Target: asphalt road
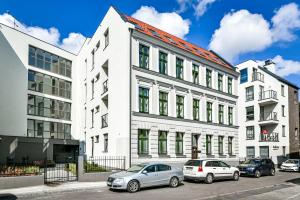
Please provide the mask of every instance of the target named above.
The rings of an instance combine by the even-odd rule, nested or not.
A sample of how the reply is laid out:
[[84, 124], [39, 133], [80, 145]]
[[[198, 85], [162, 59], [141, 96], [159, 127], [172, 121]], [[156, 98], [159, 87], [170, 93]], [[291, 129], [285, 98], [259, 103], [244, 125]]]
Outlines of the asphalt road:
[[18, 199], [19, 200], [50, 200], [54, 199], [65, 200], [123, 200], [127, 199], [134, 200], [160, 200], [164, 199], [181, 200], [190, 200], [213, 199], [218, 200], [241, 199], [249, 200], [250, 199], [283, 199], [300, 200], [300, 173], [278, 172], [277, 171], [276, 176], [267, 176], [259, 178], [241, 177], [239, 181], [218, 181], [210, 185], [203, 183], [187, 182], [183, 182], [183, 184], [177, 188], [161, 187], [143, 189], [136, 193], [132, 193], [111, 191], [107, 188], [103, 188], [86, 190], [82, 190], [67, 192], [39, 194], [34, 196], [21, 196], [16, 198], [12, 197], [12, 200]]

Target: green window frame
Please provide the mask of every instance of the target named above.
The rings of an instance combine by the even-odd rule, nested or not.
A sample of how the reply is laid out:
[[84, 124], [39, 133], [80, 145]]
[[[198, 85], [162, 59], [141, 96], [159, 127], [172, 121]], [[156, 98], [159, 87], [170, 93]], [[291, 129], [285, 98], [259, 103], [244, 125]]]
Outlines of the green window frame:
[[224, 155], [223, 146], [223, 142], [224, 136], [218, 136], [218, 151], [219, 155]]
[[233, 155], [233, 137], [228, 137], [228, 155]]
[[197, 99], [193, 99], [193, 119], [195, 120], [199, 120], [199, 100]]
[[161, 155], [167, 155], [167, 136], [168, 132], [166, 131], [159, 131], [158, 138], [158, 154]]
[[141, 44], [139, 44], [139, 64], [140, 68], [149, 69], [149, 47], [145, 45]]
[[227, 88], [228, 90], [228, 94], [232, 94], [232, 83], [233, 79], [229, 77], [228, 78], [228, 88]]
[[212, 136], [210, 135], [206, 135], [206, 155], [212, 155]]
[[161, 51], [159, 51], [159, 73], [162, 74], [167, 74], [168, 58], [168, 54]]
[[223, 75], [222, 74], [218, 74], [218, 89], [219, 91], [223, 91]]
[[141, 155], [148, 155], [149, 153], [149, 130], [145, 129], [139, 129], [138, 132], [138, 154]]
[[169, 93], [160, 91], [159, 94], [159, 111], [160, 115], [165, 116], [169, 115], [168, 114], [168, 94]]
[[219, 105], [219, 116], [218, 114], [219, 118], [218, 116], [219, 120], [219, 123], [222, 124], [224, 123], [224, 105]]
[[180, 132], [176, 132], [176, 140], [175, 151], [176, 155], [183, 155], [183, 139], [184, 133]]
[[199, 66], [195, 64], [193, 64], [192, 75], [193, 79], [193, 83], [195, 84], [199, 84]]
[[149, 89], [147, 88], [140, 87], [139, 90], [139, 112], [145, 113], [149, 113]]
[[212, 122], [212, 103], [211, 102], [207, 102], [207, 122]]
[[176, 78], [181, 79], [182, 81], [183, 77], [183, 59], [176, 57]]
[[229, 125], [233, 125], [233, 107], [228, 107], [228, 123]]
[[179, 95], [176, 95], [176, 108], [177, 118], [184, 118], [184, 97]]
[[206, 85], [208, 88], [212, 88], [212, 71], [208, 69], [206, 69]]

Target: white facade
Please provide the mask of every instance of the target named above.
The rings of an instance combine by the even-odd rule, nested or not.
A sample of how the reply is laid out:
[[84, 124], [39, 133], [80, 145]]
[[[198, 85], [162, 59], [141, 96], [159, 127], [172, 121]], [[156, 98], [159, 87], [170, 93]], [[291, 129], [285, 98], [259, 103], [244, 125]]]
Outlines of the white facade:
[[[288, 85], [267, 72], [275, 69], [275, 64], [270, 62], [262, 68], [255, 61], [250, 60], [236, 66], [240, 72], [239, 97], [238, 106], [239, 104], [239, 129], [240, 157], [244, 158], [249, 157], [262, 157], [266, 156], [271, 157], [275, 164], [280, 163], [289, 152], [289, 112]], [[254, 113], [252, 114], [251, 109], [252, 105], [254, 109]]]

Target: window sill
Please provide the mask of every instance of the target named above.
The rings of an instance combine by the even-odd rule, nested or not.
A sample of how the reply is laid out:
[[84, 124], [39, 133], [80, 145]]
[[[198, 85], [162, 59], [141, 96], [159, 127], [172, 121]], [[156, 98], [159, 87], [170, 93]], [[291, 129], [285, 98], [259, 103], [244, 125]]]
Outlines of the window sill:
[[164, 154], [159, 154], [159, 158], [170, 158], [170, 155]]
[[215, 155], [208, 154], [210, 155], [206, 155], [208, 159], [209, 158], [215, 158]]
[[226, 158], [227, 156], [223, 154], [219, 154], [219, 158]]
[[181, 154], [176, 154], [176, 158], [186, 158], [188, 156]]
[[152, 156], [147, 154], [138, 154], [138, 158], [152, 158]]
[[229, 158], [235, 158], [237, 156], [235, 155], [229, 155]]

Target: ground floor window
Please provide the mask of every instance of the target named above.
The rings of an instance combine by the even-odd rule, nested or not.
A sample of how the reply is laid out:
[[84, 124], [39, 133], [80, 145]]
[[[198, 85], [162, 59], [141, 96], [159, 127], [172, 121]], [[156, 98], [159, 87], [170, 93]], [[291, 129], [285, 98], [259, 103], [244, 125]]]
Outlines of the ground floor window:
[[158, 154], [161, 155], [166, 155], [167, 153], [167, 131], [159, 131], [158, 140]]
[[108, 152], [108, 134], [104, 134], [103, 136], [104, 140], [104, 152]]
[[223, 155], [224, 154], [223, 149], [223, 139], [224, 137], [223, 136], [219, 136], [218, 139], [218, 151], [219, 155]]
[[228, 153], [229, 155], [233, 155], [233, 137], [228, 137]]
[[181, 155], [183, 154], [183, 137], [184, 133], [178, 132], [176, 134], [176, 147], [175, 145], [176, 154]]
[[212, 136], [210, 135], [206, 135], [206, 153], [207, 155], [211, 155], [212, 153], [212, 147], [211, 142]]
[[269, 147], [267, 146], [260, 146], [260, 157], [265, 158], [269, 158]]
[[255, 147], [251, 146], [252, 147], [246, 147], [246, 157], [249, 158], [254, 158], [255, 156]]
[[144, 155], [148, 155], [149, 153], [149, 130], [143, 129], [139, 129], [138, 132], [138, 154]]

